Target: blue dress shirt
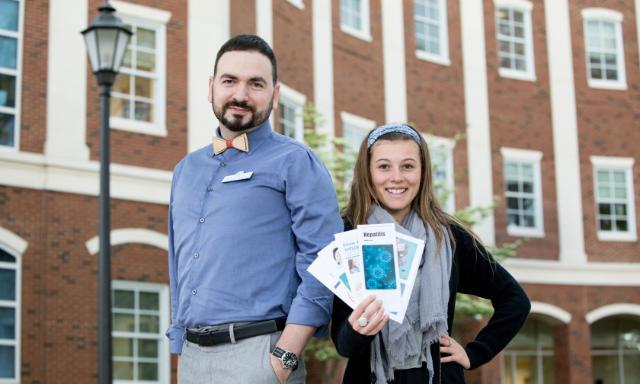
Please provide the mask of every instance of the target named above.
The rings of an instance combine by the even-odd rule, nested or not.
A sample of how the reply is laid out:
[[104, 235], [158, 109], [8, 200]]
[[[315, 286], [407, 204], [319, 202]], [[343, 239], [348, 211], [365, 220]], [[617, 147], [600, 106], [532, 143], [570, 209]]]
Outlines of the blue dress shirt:
[[[333, 234], [342, 231], [343, 224], [339, 214], [336, 195], [329, 174], [315, 154], [301, 143], [272, 131], [268, 121], [248, 135], [250, 152], [244, 152], [231, 148], [216, 156], [210, 145], [187, 155], [174, 169], [169, 212], [169, 266], [171, 297], [171, 324], [167, 332], [173, 353], [181, 353], [186, 328], [235, 322], [264, 320], [288, 316], [288, 323], [318, 327], [317, 336], [326, 334], [332, 306], [332, 293], [307, 272], [307, 268], [321, 248], [333, 240]], [[225, 177], [239, 173], [252, 176], [239, 180], [224, 182]]]

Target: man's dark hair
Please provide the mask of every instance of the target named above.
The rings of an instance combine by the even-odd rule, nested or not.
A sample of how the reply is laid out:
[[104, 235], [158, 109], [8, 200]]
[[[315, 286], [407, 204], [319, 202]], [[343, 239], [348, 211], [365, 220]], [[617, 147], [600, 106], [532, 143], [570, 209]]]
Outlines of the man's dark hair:
[[217, 72], [217, 66], [220, 59], [223, 54], [232, 51], [255, 51], [263, 55], [269, 59], [272, 65], [272, 70], [273, 84], [277, 83], [277, 65], [274, 53], [269, 44], [260, 37], [255, 35], [237, 35], [226, 42], [219, 50], [216, 57], [214, 68], [214, 77]]

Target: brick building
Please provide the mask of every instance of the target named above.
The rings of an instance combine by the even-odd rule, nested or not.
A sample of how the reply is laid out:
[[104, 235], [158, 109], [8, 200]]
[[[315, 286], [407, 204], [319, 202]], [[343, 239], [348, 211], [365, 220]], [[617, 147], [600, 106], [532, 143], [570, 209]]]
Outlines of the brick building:
[[[171, 361], [163, 333], [169, 320], [166, 215], [172, 167], [187, 153], [207, 144], [215, 123], [207, 99], [207, 79], [218, 47], [231, 35], [256, 32], [272, 43], [278, 57], [283, 96], [273, 126], [291, 137], [302, 138], [301, 105], [311, 101], [324, 119], [317, 129], [356, 144], [375, 124], [410, 120], [424, 133], [439, 161], [435, 175], [452, 192], [444, 204], [450, 212], [467, 206], [489, 206], [499, 197], [495, 211], [475, 228], [488, 245], [524, 239], [516, 257], [504, 263], [526, 289], [533, 303], [532, 314], [522, 332], [496, 360], [469, 376], [471, 383], [640, 383], [640, 245], [637, 234], [640, 167], [635, 162], [640, 156], [640, 0], [132, 0], [111, 2], [135, 33], [112, 96], [112, 215], [115, 377], [122, 381], [145, 380], [164, 383], [175, 382], [175, 361]], [[81, 34], [98, 7], [99, 0], [0, 0], [0, 383], [94, 383], [97, 376], [97, 301], [99, 112], [97, 86], [89, 70]], [[465, 337], [482, 325], [471, 320], [460, 325], [459, 335]]]

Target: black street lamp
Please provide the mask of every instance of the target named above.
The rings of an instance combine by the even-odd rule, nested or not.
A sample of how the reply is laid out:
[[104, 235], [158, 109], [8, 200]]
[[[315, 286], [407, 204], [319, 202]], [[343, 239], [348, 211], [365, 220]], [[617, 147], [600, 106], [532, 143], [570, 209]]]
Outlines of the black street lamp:
[[93, 19], [91, 24], [86, 30], [82, 31], [94, 74], [101, 89], [100, 94], [101, 103], [100, 150], [100, 227], [99, 234], [100, 250], [98, 266], [98, 297], [99, 307], [98, 318], [99, 338], [98, 383], [103, 384], [112, 384], [111, 301], [111, 268], [110, 245], [110, 188], [109, 184], [110, 152], [110, 133], [109, 128], [110, 106], [110, 91], [121, 64], [132, 32], [123, 26], [122, 21], [114, 14], [115, 10], [106, 0], [99, 8], [100, 14]]

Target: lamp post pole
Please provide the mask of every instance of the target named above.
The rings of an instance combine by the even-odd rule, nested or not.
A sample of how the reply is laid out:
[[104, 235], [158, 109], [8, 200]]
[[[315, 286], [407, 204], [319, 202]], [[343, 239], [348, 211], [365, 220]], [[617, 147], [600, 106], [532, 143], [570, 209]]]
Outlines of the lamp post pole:
[[110, 231], [111, 227], [110, 212], [110, 92], [113, 85], [130, 38], [132, 34], [115, 14], [115, 10], [106, 0], [99, 8], [99, 13], [88, 28], [81, 32], [84, 36], [93, 71], [100, 87], [101, 116], [100, 131], [100, 167], [99, 240], [100, 248], [98, 266], [98, 380], [99, 384], [112, 384], [112, 349], [111, 334], [112, 330], [111, 299], [111, 262]]

